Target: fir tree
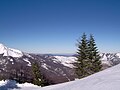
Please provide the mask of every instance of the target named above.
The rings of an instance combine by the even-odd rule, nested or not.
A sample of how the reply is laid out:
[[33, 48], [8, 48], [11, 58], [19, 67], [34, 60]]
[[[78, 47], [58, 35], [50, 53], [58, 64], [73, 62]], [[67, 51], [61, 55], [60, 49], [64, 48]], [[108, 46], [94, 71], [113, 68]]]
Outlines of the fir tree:
[[36, 85], [40, 86], [44, 86], [44, 80], [42, 74], [41, 74], [39, 66], [37, 62], [36, 62], [32, 64], [32, 69], [34, 77], [34, 79], [33, 83]]
[[95, 73], [100, 71], [102, 67], [100, 59], [100, 56], [98, 50], [96, 46], [95, 41], [92, 35], [90, 35], [90, 39], [88, 41], [86, 35], [85, 33], [84, 33], [81, 39], [81, 40], [78, 41], [77, 57], [77, 62], [75, 64], [75, 70], [77, 71], [75, 71], [78, 77], [78, 78], [82, 78]]
[[87, 70], [88, 66], [88, 59], [89, 61], [88, 56], [88, 42], [86, 38], [86, 35], [87, 34], [83, 33], [82, 38], [81, 40], [78, 40], [78, 47], [77, 51], [78, 49], [77, 54], [77, 62], [75, 64], [75, 71], [78, 77], [78, 78], [82, 78], [88, 76], [89, 74]]
[[88, 51], [89, 49], [88, 56], [90, 64], [89, 69], [89, 73], [92, 74], [100, 71], [102, 67], [99, 53], [97, 48], [95, 42], [93, 35], [90, 35], [90, 38], [88, 44]]

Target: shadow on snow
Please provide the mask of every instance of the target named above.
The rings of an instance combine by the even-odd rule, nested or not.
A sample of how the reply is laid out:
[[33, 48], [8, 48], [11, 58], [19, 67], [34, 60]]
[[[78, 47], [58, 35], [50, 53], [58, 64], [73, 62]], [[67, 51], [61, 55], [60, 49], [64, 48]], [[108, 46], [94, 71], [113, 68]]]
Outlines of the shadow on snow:
[[21, 88], [16, 85], [16, 81], [9, 80], [11, 81], [7, 81], [7, 83], [5, 85], [1, 86], [0, 85], [0, 90], [6, 90], [15, 89], [19, 89]]

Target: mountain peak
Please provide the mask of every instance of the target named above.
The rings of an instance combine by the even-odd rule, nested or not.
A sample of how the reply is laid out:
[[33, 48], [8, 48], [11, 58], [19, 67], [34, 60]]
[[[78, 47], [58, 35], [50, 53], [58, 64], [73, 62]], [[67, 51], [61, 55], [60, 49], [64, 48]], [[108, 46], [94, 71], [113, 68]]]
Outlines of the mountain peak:
[[9, 48], [4, 45], [0, 43], [0, 54], [3, 54], [3, 56], [7, 56], [18, 57], [22, 57], [23, 55], [24, 54], [20, 51], [15, 49]]
[[120, 52], [119, 52], [117, 53], [116, 54], [120, 59]]

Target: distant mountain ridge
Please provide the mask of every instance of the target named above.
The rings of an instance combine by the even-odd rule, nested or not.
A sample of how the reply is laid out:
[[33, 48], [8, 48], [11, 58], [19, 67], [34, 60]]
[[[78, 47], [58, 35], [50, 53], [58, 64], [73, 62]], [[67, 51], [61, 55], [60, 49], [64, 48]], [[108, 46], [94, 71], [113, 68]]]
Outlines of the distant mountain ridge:
[[107, 64], [111, 66], [112, 66], [116, 65], [120, 63], [120, 53], [101, 53], [100, 56], [101, 56], [101, 60], [103, 64]]

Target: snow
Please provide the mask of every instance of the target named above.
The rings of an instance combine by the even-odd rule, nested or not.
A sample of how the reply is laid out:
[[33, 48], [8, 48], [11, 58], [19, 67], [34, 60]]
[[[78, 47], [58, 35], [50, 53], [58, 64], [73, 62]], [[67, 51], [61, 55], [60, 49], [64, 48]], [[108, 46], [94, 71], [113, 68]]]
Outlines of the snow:
[[108, 69], [102, 71], [87, 77], [82, 79], [77, 79], [77, 80], [65, 83], [54, 85], [44, 87], [40, 87], [29, 83], [19, 84], [14, 81], [0, 81], [0, 90], [120, 90], [120, 64], [118, 65], [117, 65]]
[[30, 58], [34, 59], [34, 57], [33, 57], [29, 54], [24, 52], [24, 55]]
[[101, 60], [107, 60], [106, 54], [103, 53], [99, 55], [102, 57]]
[[50, 86], [45, 87], [40, 89], [41, 90], [120, 90], [120, 64], [118, 65], [113, 67], [97, 73], [93, 75], [87, 77], [79, 80], [80, 79], [73, 81], [61, 84]]
[[30, 83], [25, 83], [23, 84], [17, 84], [18, 87], [27, 87], [31, 88], [29, 87], [33, 88], [34, 86], [34, 88], [39, 87], [39, 88], [41, 87]]
[[12, 80], [8, 80], [4, 81], [0, 81], [0, 90], [35, 90], [39, 88], [41, 88], [41, 87], [34, 85], [30, 83], [26, 83], [22, 84], [16, 83], [16, 81]]
[[41, 66], [46, 69], [49, 70], [46, 64], [44, 62]]
[[119, 57], [117, 58], [120, 58], [120, 53], [115, 54]]
[[14, 62], [12, 58], [9, 60], [13, 63], [11, 64], [14, 64]]
[[23, 55], [24, 54], [20, 51], [15, 49], [9, 48], [5, 46], [2, 44], [0, 44], [0, 54], [3, 54], [3, 56], [7, 56], [18, 57], [22, 57]]
[[113, 65], [113, 62], [117, 61], [118, 62], [120, 58], [120, 53], [102, 53], [100, 54], [101, 58], [100, 61], [101, 59], [103, 65], [104, 64], [111, 66]]
[[[76, 57], [74, 56], [53, 56], [56, 58], [52, 60], [54, 61], [52, 62], [56, 63], [60, 63], [64, 65], [65, 66], [70, 67], [68, 68], [73, 68], [74, 67], [72, 63], [76, 62]], [[103, 66], [104, 64], [110, 66], [111, 66], [111, 59], [112, 61], [115, 57], [114, 56], [115, 54], [106, 53], [102, 53], [100, 54], [101, 58], [100, 61], [101, 59]], [[116, 53], [117, 56], [120, 57], [120, 53]]]
[[105, 53], [99, 55], [103, 58], [99, 59], [102, 61], [102, 64], [106, 64], [110, 66], [111, 66], [110, 62], [107, 57]]
[[65, 66], [72, 68], [74, 67], [72, 63], [74, 63], [76, 58], [77, 57], [68, 56], [70, 57], [64, 56], [53, 56], [56, 58], [52, 60], [54, 61], [52, 62], [58, 62], [64, 65]]
[[26, 58], [22, 59], [29, 64], [26, 65], [28, 66], [31, 66], [31, 62]]
[[13, 59], [10, 59], [11, 62], [13, 62]]

